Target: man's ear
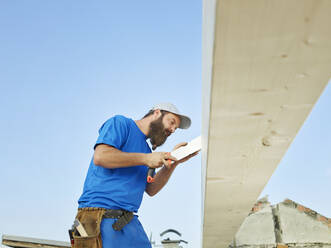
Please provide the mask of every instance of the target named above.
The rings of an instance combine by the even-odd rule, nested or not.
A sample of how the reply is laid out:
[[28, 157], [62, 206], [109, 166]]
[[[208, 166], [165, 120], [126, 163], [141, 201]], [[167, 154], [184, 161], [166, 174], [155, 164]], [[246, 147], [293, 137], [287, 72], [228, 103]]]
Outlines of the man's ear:
[[153, 119], [155, 120], [159, 118], [162, 114], [160, 110], [161, 109], [156, 109], [153, 114]]

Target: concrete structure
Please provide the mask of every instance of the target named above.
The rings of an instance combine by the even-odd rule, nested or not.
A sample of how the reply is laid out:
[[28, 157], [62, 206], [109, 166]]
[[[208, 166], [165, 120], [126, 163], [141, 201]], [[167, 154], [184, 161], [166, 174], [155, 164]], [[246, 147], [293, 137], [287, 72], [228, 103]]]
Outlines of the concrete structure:
[[323, 216], [310, 209], [305, 207], [290, 200], [287, 200], [272, 207], [267, 200], [263, 199], [256, 204], [249, 215], [244, 221], [236, 235], [231, 247], [248, 247], [252, 248], [265, 247], [316, 247], [331, 248], [331, 219]]
[[260, 194], [319, 97], [330, 78], [331, 58], [331, 1], [327, 0], [204, 0], [203, 5], [203, 119], [203, 185], [203, 248], [227, 247]]
[[240, 247], [248, 245], [252, 246], [255, 245], [264, 245], [274, 247], [276, 243], [274, 223], [272, 209], [266, 199], [258, 202], [252, 210], [252, 211], [249, 215], [244, 221], [236, 235], [234, 240], [231, 246], [234, 247]]

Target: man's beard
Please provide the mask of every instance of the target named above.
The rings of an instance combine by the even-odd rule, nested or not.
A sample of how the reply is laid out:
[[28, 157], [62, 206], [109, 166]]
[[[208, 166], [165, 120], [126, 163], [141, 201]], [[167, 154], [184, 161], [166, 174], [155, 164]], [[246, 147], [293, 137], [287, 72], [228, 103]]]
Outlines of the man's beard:
[[152, 150], [154, 150], [159, 146], [160, 146], [165, 143], [165, 142], [167, 138], [170, 134], [171, 133], [166, 131], [162, 122], [163, 118], [163, 116], [160, 116], [158, 119], [150, 123], [149, 132], [148, 131], [148, 136], [152, 145]]

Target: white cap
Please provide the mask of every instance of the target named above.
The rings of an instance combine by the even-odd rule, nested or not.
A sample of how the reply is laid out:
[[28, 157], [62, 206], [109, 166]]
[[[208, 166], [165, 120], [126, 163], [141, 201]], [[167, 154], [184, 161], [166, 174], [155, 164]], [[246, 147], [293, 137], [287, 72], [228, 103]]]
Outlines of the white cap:
[[180, 114], [179, 110], [177, 108], [174, 104], [170, 103], [159, 103], [153, 107], [153, 111], [154, 110], [158, 109], [167, 111], [172, 113], [178, 116], [180, 119], [181, 120], [179, 128], [183, 129], [187, 129], [190, 127], [191, 123], [191, 119], [188, 117], [184, 115]]

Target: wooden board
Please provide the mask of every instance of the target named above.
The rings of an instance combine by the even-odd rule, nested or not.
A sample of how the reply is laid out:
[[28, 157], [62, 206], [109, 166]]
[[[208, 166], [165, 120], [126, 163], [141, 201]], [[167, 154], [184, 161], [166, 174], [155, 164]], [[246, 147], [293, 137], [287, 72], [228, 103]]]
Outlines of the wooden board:
[[66, 248], [71, 247], [70, 243], [66, 242], [50, 240], [32, 238], [17, 236], [3, 235], [2, 238], [2, 244], [11, 247], [33, 248]]
[[[204, 8], [204, 20], [215, 11], [214, 39], [210, 72], [205, 68], [203, 78], [203, 87], [210, 90], [209, 104], [203, 107], [203, 118], [207, 117], [209, 121], [203, 127], [202, 134], [209, 133], [203, 139], [206, 168], [203, 210], [204, 214], [203, 225], [203, 247], [227, 247], [231, 242], [236, 232], [266, 184], [301, 127], [330, 78], [331, 72], [331, 0], [218, 0], [214, 9]], [[204, 22], [203, 29], [210, 29], [211, 20]], [[203, 52], [210, 50], [210, 44], [204, 43]], [[203, 5], [208, 7], [209, 1], [205, 0]], [[204, 64], [210, 62], [205, 60]]]

